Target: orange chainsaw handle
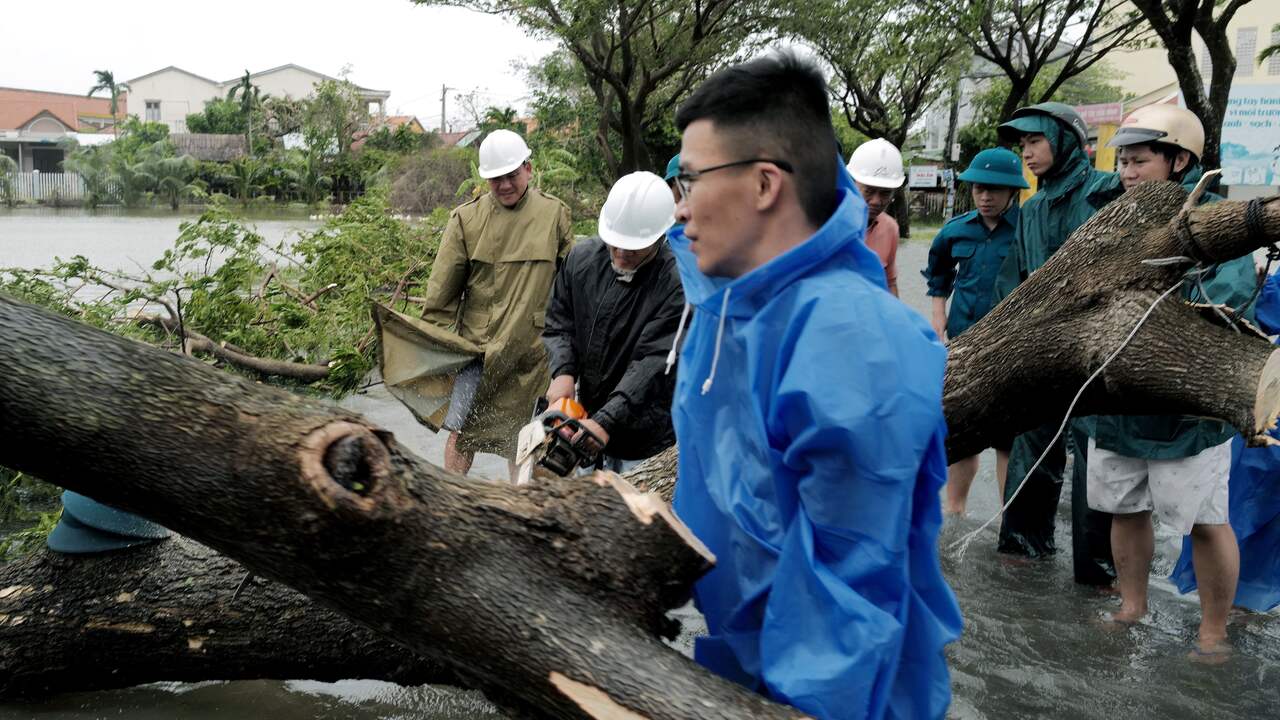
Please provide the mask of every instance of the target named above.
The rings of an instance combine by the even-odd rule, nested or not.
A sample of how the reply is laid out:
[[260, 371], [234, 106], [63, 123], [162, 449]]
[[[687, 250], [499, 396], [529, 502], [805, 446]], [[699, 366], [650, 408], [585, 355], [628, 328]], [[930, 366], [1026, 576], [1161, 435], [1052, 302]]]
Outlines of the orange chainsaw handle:
[[583, 405], [571, 397], [565, 397], [556, 401], [548, 406], [547, 411], [562, 413], [566, 417], [573, 420], [580, 420], [586, 417], [587, 413]]

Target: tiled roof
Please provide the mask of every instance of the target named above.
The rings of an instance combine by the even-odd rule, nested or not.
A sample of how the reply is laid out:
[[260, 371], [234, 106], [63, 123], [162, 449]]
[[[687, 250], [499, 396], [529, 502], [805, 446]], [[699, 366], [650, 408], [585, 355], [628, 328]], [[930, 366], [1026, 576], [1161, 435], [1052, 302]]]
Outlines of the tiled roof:
[[[110, 99], [103, 97], [88, 98], [82, 95], [9, 88], [0, 88], [0, 130], [17, 130], [42, 112], [47, 112], [69, 127], [81, 130], [80, 115], [110, 117]], [[127, 113], [127, 98], [121, 97], [118, 103], [118, 115], [123, 118]], [[85, 125], [86, 131], [93, 132], [92, 126]]]

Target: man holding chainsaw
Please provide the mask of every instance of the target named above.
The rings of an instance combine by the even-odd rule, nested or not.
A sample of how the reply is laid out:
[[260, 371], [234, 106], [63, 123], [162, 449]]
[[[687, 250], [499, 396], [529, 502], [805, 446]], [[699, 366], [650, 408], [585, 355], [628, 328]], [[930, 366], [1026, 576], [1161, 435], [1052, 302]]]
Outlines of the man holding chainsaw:
[[577, 244], [568, 256], [553, 286], [543, 337], [548, 354], [552, 380], [545, 396], [550, 403], [576, 396], [589, 415], [579, 424], [604, 444], [603, 466], [620, 472], [623, 462], [644, 459], [675, 443], [670, 411], [675, 376], [664, 373], [684, 301], [675, 260], [663, 239], [674, 222], [674, 199], [663, 179], [653, 173], [639, 172], [622, 177], [612, 188], [599, 216], [598, 236]]

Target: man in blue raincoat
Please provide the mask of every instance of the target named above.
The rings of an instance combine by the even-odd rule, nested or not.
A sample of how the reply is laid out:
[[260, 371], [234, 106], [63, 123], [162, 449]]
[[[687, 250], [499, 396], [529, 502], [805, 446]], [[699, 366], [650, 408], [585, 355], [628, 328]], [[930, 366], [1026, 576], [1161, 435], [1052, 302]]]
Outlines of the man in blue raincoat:
[[677, 218], [685, 227], [670, 236], [692, 315], [680, 361], [673, 415], [680, 451], [675, 510], [717, 557], [717, 565], [695, 587], [695, 601], [707, 620], [709, 635], [697, 640], [695, 658], [717, 673], [822, 719], [943, 718], [951, 695], [943, 647], [958, 636], [961, 624], [955, 599], [942, 576], [936, 548], [941, 516], [938, 494], [946, 472], [941, 398], [945, 351], [922, 317], [888, 294], [879, 258], [863, 244], [867, 210], [839, 163], [823, 77], [813, 65], [781, 53], [717, 72], [695, 91], [676, 114], [682, 137]]
[[[998, 301], [1040, 267], [1066, 242], [1068, 236], [1123, 190], [1114, 174], [1093, 169], [1086, 152], [1086, 125], [1073, 108], [1062, 103], [1048, 102], [1016, 110], [1011, 119], [998, 127], [1002, 141], [1021, 147], [1023, 161], [1038, 180], [1038, 192], [1022, 206], [1014, 242], [995, 286]], [[1053, 439], [1059, 424], [1059, 420], [1015, 437], [1008, 464], [1005, 500], [1018, 493], [1002, 518], [998, 549], [1003, 552], [1037, 557], [1056, 553], [1055, 522], [1066, 462], [1066, 437]], [[1109, 541], [1109, 515], [1091, 510], [1087, 504], [1083, 445], [1087, 440], [1081, 428], [1073, 422], [1072, 439], [1076, 447], [1072, 488], [1073, 564], [1076, 582], [1108, 586], [1113, 580]], [[1026, 474], [1045, 451], [1049, 452], [1031, 476]]]

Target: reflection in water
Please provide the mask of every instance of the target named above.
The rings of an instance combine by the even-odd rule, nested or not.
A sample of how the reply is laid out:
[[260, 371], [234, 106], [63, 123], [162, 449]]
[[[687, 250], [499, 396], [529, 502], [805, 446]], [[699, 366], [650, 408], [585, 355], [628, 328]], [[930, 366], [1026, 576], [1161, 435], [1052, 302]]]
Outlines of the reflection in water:
[[[1032, 563], [995, 554], [995, 527], [984, 532], [959, 561], [952, 552], [943, 552], [944, 572], [958, 595], [966, 624], [962, 639], [949, 648], [954, 700], [950, 716], [964, 719], [1047, 718], [1074, 719], [1150, 717], [1270, 718], [1280, 714], [1280, 627], [1275, 614], [1234, 616], [1229, 632], [1237, 653], [1225, 666], [1203, 666], [1187, 660], [1200, 614], [1195, 596], [1178, 596], [1165, 579], [1178, 553], [1177, 539], [1158, 533], [1148, 622], [1115, 632], [1099, 623], [1100, 614], [1118, 605], [1118, 596], [1073, 584], [1070, 563], [1070, 507], [1061, 505], [1057, 558]], [[0, 719], [35, 718], [65, 720], [111, 717], [145, 720], [174, 717], [225, 720], [241, 717], [382, 719], [401, 718], [461, 719], [502, 717], [476, 693], [433, 687], [405, 688], [375, 681], [347, 681], [338, 683], [253, 681], [228, 683], [156, 684], [127, 690], [67, 695], [30, 705], [0, 705]], [[442, 439], [417, 426], [395, 401], [378, 389], [344, 402], [397, 433], [397, 437], [432, 461], [440, 462]], [[950, 521], [941, 536], [944, 549], [996, 512], [993, 453], [987, 452], [970, 497], [968, 517]], [[921, 312], [928, 312], [924, 283], [918, 273], [927, 255], [927, 243], [915, 240], [899, 249], [900, 291], [907, 302]], [[11, 226], [0, 214], [0, 265], [13, 264]], [[126, 226], [103, 232], [121, 243], [140, 234]], [[484, 474], [494, 478], [505, 477], [505, 463], [491, 457]], [[44, 228], [42, 238], [56, 240], [55, 228]], [[173, 240], [177, 222], [173, 223], [161, 249]], [[698, 620], [686, 611], [679, 615], [692, 624]]]

